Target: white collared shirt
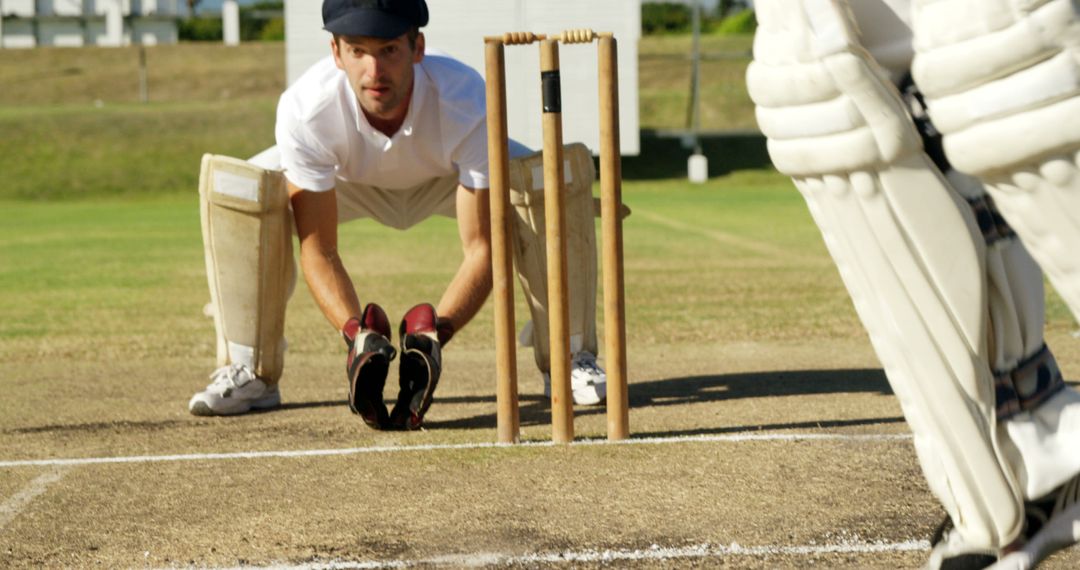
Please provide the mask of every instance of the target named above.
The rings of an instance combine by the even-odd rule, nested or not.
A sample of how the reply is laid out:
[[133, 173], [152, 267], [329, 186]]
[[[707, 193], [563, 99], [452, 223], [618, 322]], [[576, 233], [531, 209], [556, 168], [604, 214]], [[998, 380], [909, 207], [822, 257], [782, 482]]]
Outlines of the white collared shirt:
[[488, 188], [485, 93], [483, 80], [475, 70], [437, 51], [429, 50], [421, 62], [414, 65], [414, 85], [409, 108], [402, 127], [390, 138], [369, 124], [343, 71], [337, 68], [332, 57], [326, 57], [302, 75], [281, 97], [277, 111], [276, 138], [286, 178], [295, 185], [309, 191], [326, 191], [335, 187], [338, 180], [387, 189], [406, 189], [456, 172], [462, 185], [471, 188]]

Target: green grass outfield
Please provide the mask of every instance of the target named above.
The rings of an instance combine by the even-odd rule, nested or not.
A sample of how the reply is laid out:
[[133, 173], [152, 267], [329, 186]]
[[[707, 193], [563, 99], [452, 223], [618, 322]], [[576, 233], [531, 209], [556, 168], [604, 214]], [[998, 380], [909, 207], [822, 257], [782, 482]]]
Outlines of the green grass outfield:
[[[667, 339], [685, 342], [732, 342], [742, 340], [796, 340], [811, 335], [820, 338], [861, 336], [861, 330], [799, 194], [786, 178], [768, 171], [743, 171], [696, 186], [678, 180], [626, 182], [624, 201], [636, 212], [626, 221], [627, 308], [634, 341]], [[210, 322], [199, 313], [206, 296], [196, 191], [186, 193], [134, 198], [119, 197], [46, 203], [16, 201], [0, 202], [0, 340], [0, 355], [16, 359], [21, 354], [49, 352], [70, 336], [75, 350], [85, 333], [71, 322], [95, 323], [95, 340], [113, 353], [149, 349], [151, 336], [169, 336], [168, 350], [207, 351]], [[403, 304], [410, 297], [436, 299], [461, 258], [452, 220], [435, 218], [410, 231], [401, 233], [364, 220], [342, 227], [343, 254], [365, 300], [390, 298]], [[1048, 293], [1048, 325], [1061, 328], [1071, 327], [1071, 317], [1052, 289]], [[489, 320], [481, 316], [475, 328], [487, 330]], [[305, 292], [295, 294], [301, 305], [309, 303]], [[486, 335], [478, 333], [476, 342], [488, 342]]]
[[[719, 341], [751, 338], [796, 339], [805, 333], [784, 328], [794, 305], [800, 319], [823, 335], [851, 335], [855, 328], [847, 301], [838, 293], [835, 271], [823, 256], [823, 247], [796, 191], [786, 179], [772, 173], [746, 171], [696, 187], [680, 181], [626, 182], [625, 202], [636, 212], [625, 222], [629, 319], [642, 325], [632, 338]], [[147, 346], [147, 337], [169, 335], [169, 350], [210, 348], [205, 334], [210, 323], [199, 313], [206, 296], [196, 192], [155, 197], [72, 200], [57, 203], [3, 202], [4, 223], [0, 228], [0, 311], [7, 317], [0, 322], [1, 353], [13, 357], [32, 346], [45, 351], [68, 335], [79, 339], [83, 332], [67, 329], [72, 319], [96, 323], [95, 342], [117, 341], [116, 352]], [[436, 218], [409, 232], [399, 232], [364, 221], [343, 226], [342, 251], [365, 299], [436, 298], [460, 259], [453, 221]], [[360, 253], [376, 242], [378, 251]], [[294, 296], [306, 305], [306, 292]], [[482, 316], [476, 328], [489, 327]]]
[[268, 99], [205, 102], [108, 105], [101, 108], [83, 105], [67, 105], [51, 107], [2, 107], [0, 114], [0, 171], [6, 173], [0, 187], [0, 199], [48, 200], [114, 196], [138, 197], [152, 194], [173, 193], [197, 188], [200, 159], [205, 152], [247, 157], [273, 144], [274, 101]]

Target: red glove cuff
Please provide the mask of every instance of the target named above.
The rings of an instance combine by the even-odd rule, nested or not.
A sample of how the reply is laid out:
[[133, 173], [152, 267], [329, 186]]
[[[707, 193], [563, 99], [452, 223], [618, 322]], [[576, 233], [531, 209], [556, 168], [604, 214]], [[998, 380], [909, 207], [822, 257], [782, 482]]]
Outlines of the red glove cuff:
[[360, 319], [356, 317], [352, 317], [346, 322], [341, 331], [343, 339], [350, 348], [353, 346], [357, 335], [361, 327]]
[[448, 318], [441, 317], [437, 319], [435, 327], [440, 345], [444, 346], [449, 342], [456, 332], [454, 325]]

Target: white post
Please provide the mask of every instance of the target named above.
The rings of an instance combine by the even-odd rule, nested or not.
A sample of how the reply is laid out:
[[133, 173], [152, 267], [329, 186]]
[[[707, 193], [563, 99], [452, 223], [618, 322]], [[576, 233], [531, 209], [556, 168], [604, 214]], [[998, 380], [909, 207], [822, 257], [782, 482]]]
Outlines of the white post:
[[123, 45], [123, 21], [122, 0], [113, 0], [105, 4], [105, 15], [106, 31], [104, 40], [100, 44], [104, 46], [117, 47]]
[[3, 0], [0, 0], [0, 49], [3, 49], [4, 45], [3, 36]]
[[139, 48], [139, 94], [140, 102], [145, 104], [149, 102], [148, 82], [148, 75], [146, 59], [146, 53], [145, 46], [140, 43]]
[[698, 184], [706, 182], [708, 178], [708, 160], [702, 153], [700, 138], [700, 21], [701, 11], [700, 0], [694, 0], [691, 8], [693, 12], [692, 17], [693, 29], [692, 52], [692, 85], [690, 119], [690, 126], [694, 148], [694, 153], [688, 158], [688, 178], [690, 182]]
[[240, 44], [239, 7], [237, 0], [225, 0], [222, 6], [222, 14], [223, 36], [225, 45], [230, 46], [234, 46]]

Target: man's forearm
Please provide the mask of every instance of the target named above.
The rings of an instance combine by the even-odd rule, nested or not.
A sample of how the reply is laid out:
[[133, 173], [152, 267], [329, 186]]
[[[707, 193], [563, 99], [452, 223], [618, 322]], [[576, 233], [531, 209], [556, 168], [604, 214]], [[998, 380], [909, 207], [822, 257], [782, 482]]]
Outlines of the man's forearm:
[[360, 304], [353, 285], [336, 251], [310, 251], [301, 249], [301, 263], [307, 283], [314, 299], [326, 318], [336, 329], [341, 330], [347, 320], [360, 314]]
[[360, 306], [355, 290], [338, 254], [337, 245], [337, 205], [335, 192], [309, 192], [289, 182], [288, 187], [301, 250], [300, 258], [305, 278], [314, 299], [324, 315], [336, 329], [341, 330], [349, 318], [360, 315]]
[[483, 305], [492, 288], [492, 280], [490, 250], [481, 247], [481, 250], [466, 254], [465, 259], [441, 299], [437, 308], [439, 317], [449, 319], [455, 330], [459, 330], [473, 318]]

